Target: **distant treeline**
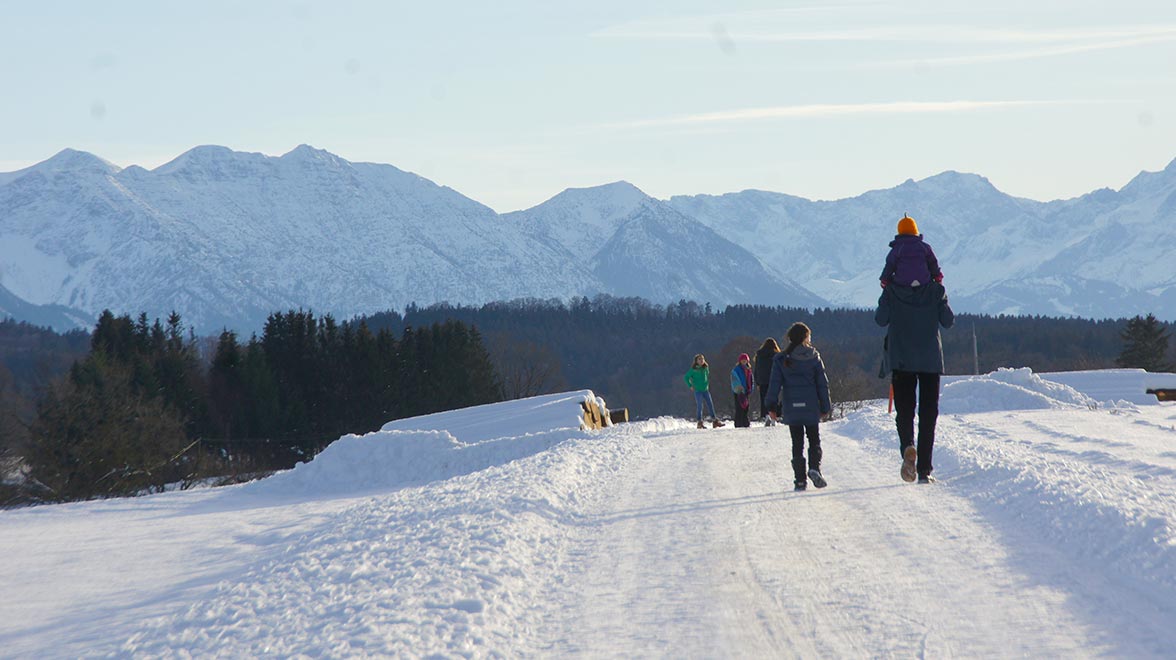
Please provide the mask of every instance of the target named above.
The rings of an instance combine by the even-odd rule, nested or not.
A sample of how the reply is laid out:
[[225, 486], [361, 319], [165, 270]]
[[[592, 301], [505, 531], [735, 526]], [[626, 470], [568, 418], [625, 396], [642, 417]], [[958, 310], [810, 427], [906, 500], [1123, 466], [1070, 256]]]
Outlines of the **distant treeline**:
[[200, 479], [288, 467], [317, 453], [341, 434], [371, 432], [392, 419], [502, 400], [502, 389], [477, 330], [453, 319], [415, 328], [369, 330], [362, 322], [338, 323], [330, 316], [317, 318], [309, 311], [271, 314], [261, 335], [243, 343], [231, 332], [221, 333], [208, 361], [201, 359], [201, 341], [185, 329], [176, 313], [165, 322], [102, 313], [90, 339], [90, 351], [38, 393], [32, 415], [14, 387], [0, 404], [6, 434], [0, 441], [0, 455], [9, 472], [23, 472], [19, 490], [10, 482], [7, 497], [27, 500], [58, 501], [159, 490], [169, 484], [190, 483]]
[[[813, 329], [813, 340], [829, 370], [834, 398], [842, 401], [886, 397], [888, 382], [878, 378], [884, 329], [875, 324], [872, 310], [840, 309], [807, 309], [738, 304], [719, 311], [688, 301], [662, 306], [641, 299], [600, 296], [563, 301], [530, 299], [468, 307], [438, 305], [422, 308], [410, 305], [405, 313], [376, 314], [365, 319], [370, 328], [418, 326], [454, 319], [479, 328], [496, 358], [506, 351], [517, 357], [498, 363], [505, 382], [522, 365], [547, 377], [547, 387], [591, 388], [613, 405], [630, 407], [632, 417], [691, 414], [694, 404], [681, 379], [696, 352], [706, 354], [712, 369], [712, 388], [717, 405], [731, 409], [727, 375], [740, 352], [754, 353], [768, 336], [780, 341], [790, 324], [801, 320]], [[982, 373], [1004, 366], [1028, 366], [1037, 371], [1112, 368], [1124, 345], [1120, 335], [1127, 321], [957, 314], [955, 327], [942, 333], [948, 373], [973, 373], [973, 328]]]
[[[872, 310], [816, 309], [738, 305], [719, 311], [688, 301], [660, 306], [641, 299], [600, 296], [569, 301], [528, 299], [469, 307], [409, 305], [404, 314], [389, 312], [343, 322], [304, 311], [272, 314], [259, 335], [244, 341], [229, 331], [213, 338], [196, 338], [174, 314], [165, 321], [103, 313], [92, 333], [59, 333], [14, 322], [0, 322], [0, 502], [73, 499], [147, 491], [216, 475], [233, 477], [290, 466], [313, 455], [342, 434], [368, 432], [393, 419], [567, 389], [592, 388], [614, 407], [629, 407], [632, 418], [692, 414], [694, 402], [681, 378], [695, 353], [705, 353], [712, 367], [712, 390], [719, 408], [731, 411], [727, 374], [741, 352], [753, 354], [767, 337], [780, 338], [794, 321], [807, 322], [827, 367], [835, 402], [886, 397], [887, 381], [878, 377], [884, 329], [874, 324]], [[1153, 319], [1095, 320], [957, 314], [956, 327], [942, 332], [948, 373], [973, 373], [973, 332], [981, 373], [1003, 366], [1027, 366], [1039, 371], [1141, 366], [1161, 371], [1175, 362], [1165, 334], [1171, 327]]]

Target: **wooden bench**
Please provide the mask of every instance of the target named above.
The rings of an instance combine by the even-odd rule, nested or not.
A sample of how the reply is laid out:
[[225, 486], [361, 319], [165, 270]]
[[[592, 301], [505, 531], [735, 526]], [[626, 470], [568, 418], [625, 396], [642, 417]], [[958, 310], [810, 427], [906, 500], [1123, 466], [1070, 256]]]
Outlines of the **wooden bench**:
[[1147, 389], [1145, 393], [1155, 395], [1158, 401], [1176, 401], [1176, 389], [1168, 388], [1160, 388], [1156, 389]]
[[583, 425], [585, 429], [589, 429], [596, 430], [619, 423], [629, 422], [629, 416], [627, 408], [609, 410], [606, 417], [603, 411], [596, 405], [586, 401], [582, 402], [583, 418]]

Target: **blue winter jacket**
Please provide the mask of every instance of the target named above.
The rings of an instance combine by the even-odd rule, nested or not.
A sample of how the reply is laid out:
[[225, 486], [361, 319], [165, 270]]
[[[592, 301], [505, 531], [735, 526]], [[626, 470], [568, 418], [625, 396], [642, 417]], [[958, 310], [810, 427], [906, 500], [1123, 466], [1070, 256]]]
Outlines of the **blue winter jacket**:
[[831, 412], [831, 404], [825, 368], [818, 352], [812, 346], [802, 345], [792, 351], [789, 365], [789, 354], [781, 352], [773, 358], [770, 382], [766, 397], [768, 405], [777, 408], [784, 424], [819, 424], [821, 415]]
[[750, 367], [746, 372], [741, 365], [737, 364], [732, 370], [731, 375], [731, 386], [732, 392], [736, 394], [743, 393], [745, 394], [750, 393], [754, 381], [754, 377], [750, 372]]

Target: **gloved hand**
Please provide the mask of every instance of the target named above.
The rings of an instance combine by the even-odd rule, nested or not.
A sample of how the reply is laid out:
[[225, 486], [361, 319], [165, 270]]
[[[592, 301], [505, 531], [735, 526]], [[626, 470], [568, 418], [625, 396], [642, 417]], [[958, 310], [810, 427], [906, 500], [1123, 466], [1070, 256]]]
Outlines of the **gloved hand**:
[[884, 279], [882, 279], [881, 281], [880, 279], [880, 284], [881, 288], [885, 289], [889, 285], [889, 281]]

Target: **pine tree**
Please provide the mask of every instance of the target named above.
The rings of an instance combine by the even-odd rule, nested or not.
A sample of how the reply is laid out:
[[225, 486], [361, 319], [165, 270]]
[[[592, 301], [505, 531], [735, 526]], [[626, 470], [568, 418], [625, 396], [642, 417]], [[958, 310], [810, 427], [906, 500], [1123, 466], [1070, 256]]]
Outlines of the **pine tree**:
[[209, 382], [211, 430], [215, 436], [226, 439], [243, 436], [246, 431], [244, 388], [242, 377], [242, 366], [243, 358], [234, 332], [225, 330], [220, 335], [213, 360], [209, 370]]
[[1116, 362], [1119, 366], [1127, 368], [1140, 368], [1150, 372], [1163, 372], [1171, 370], [1172, 366], [1166, 360], [1169, 338], [1163, 324], [1158, 321], [1152, 313], [1145, 317], [1137, 316], [1129, 321], [1120, 335], [1125, 345]]
[[125, 365], [111, 359], [100, 351], [74, 366], [69, 376], [49, 391], [38, 405], [38, 416], [31, 428], [30, 447], [26, 457], [31, 477], [48, 491], [48, 499], [63, 500], [85, 499], [97, 496], [128, 495], [144, 490], [161, 490], [165, 484], [190, 476], [182, 454], [188, 443], [181, 418], [158, 397], [136, 391]]

